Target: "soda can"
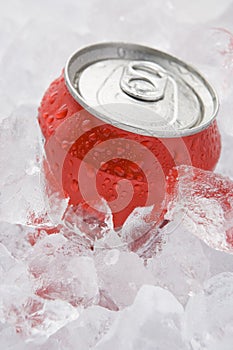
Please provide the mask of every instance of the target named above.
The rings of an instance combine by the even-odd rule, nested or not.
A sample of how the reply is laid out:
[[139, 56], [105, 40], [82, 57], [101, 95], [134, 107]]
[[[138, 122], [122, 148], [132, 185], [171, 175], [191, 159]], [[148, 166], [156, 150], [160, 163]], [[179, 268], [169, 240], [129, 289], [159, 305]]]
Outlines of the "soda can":
[[115, 228], [121, 227], [134, 208], [154, 206], [155, 220], [160, 221], [166, 208], [163, 208], [166, 177], [171, 168], [182, 164], [191, 165], [202, 169], [213, 170], [219, 158], [221, 147], [220, 136], [216, 121], [218, 109], [218, 98], [213, 88], [197, 70], [184, 62], [166, 53], [147, 47], [135, 44], [108, 42], [86, 47], [74, 53], [68, 60], [60, 77], [51, 84], [43, 97], [39, 110], [39, 121], [45, 140], [45, 151], [50, 169], [57, 187], [69, 200], [70, 206], [82, 205], [87, 210], [91, 208], [102, 215], [99, 205], [94, 205], [104, 198], [111, 210]]

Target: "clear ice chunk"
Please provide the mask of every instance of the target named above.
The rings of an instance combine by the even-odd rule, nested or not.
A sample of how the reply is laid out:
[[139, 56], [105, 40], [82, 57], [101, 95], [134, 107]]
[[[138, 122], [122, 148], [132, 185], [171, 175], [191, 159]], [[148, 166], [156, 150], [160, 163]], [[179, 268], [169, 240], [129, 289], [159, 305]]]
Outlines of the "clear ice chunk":
[[121, 309], [126, 306], [132, 304], [133, 301], [140, 287], [144, 284], [153, 284], [154, 280], [152, 274], [148, 271], [144, 265], [143, 260], [138, 257], [138, 255], [132, 252], [122, 252], [116, 249], [104, 250], [97, 251], [96, 257], [95, 259], [100, 289], [107, 294], [111, 301], [113, 303]]
[[167, 199], [168, 211], [166, 218], [169, 220], [174, 218], [180, 222], [194, 234], [210, 246], [216, 249], [233, 253], [233, 182], [229, 179], [215, 173], [187, 166], [176, 167], [171, 172], [167, 182]]
[[0, 190], [1, 194], [0, 209], [0, 217], [1, 221], [6, 221], [10, 223], [29, 224], [33, 224], [32, 219], [35, 215], [41, 217], [41, 220], [47, 222], [45, 203], [43, 197], [43, 188], [41, 180], [42, 141], [41, 143], [39, 127], [34, 117], [35, 111], [32, 106], [19, 106], [12, 116], [1, 120], [0, 129], [0, 135], [1, 139], [0, 148], [0, 155], [1, 159], [0, 168]]
[[195, 296], [191, 297], [187, 305], [185, 313], [185, 336], [190, 342], [194, 350], [203, 349], [209, 350], [232, 349], [233, 337], [233, 322], [232, 318], [233, 300], [233, 273], [228, 272], [219, 274], [206, 281], [203, 290]]
[[98, 301], [98, 294], [99, 290], [98, 286], [97, 275], [93, 259], [89, 256], [87, 256], [88, 253], [81, 255], [79, 251], [67, 238], [60, 234], [52, 234], [37, 242], [37, 243], [33, 248], [28, 260], [29, 260], [29, 271], [34, 277], [34, 283], [35, 293], [42, 298], [50, 300], [65, 300], [69, 302], [74, 306], [78, 306], [80, 305], [87, 306]]
[[209, 262], [203, 251], [203, 248], [200, 240], [191, 233], [186, 230], [180, 225], [174, 222], [167, 225], [166, 230], [162, 233], [167, 235], [166, 241], [159, 252], [152, 258], [147, 261], [148, 270], [153, 274], [155, 280], [155, 284], [167, 289], [174, 294], [179, 301], [184, 305], [187, 301], [190, 295], [194, 294], [201, 290], [204, 281], [210, 276], [209, 271]]
[[133, 305], [119, 312], [110, 330], [100, 341], [95, 350], [105, 350], [109, 349], [116, 350], [120, 349], [129, 350], [149, 350], [157, 348], [159, 349], [188, 350], [189, 348], [184, 342], [180, 331], [184, 312], [182, 306], [170, 292], [159, 287], [144, 285], [139, 291]]
[[79, 317], [62, 328], [55, 334], [43, 345], [42, 350], [46, 350], [52, 346], [59, 346], [59, 349], [64, 349], [75, 350], [79, 348], [83, 350], [95, 349], [95, 346], [109, 330], [117, 315], [116, 313], [108, 310], [108, 309], [98, 306], [92, 306], [82, 311]]
[[154, 206], [148, 207], [139, 207], [134, 209], [125, 222], [119, 234], [123, 242], [125, 242], [128, 247], [131, 251], [137, 252], [138, 255], [147, 258], [153, 256], [160, 248], [162, 241], [159, 228], [163, 223], [163, 214], [154, 216]]

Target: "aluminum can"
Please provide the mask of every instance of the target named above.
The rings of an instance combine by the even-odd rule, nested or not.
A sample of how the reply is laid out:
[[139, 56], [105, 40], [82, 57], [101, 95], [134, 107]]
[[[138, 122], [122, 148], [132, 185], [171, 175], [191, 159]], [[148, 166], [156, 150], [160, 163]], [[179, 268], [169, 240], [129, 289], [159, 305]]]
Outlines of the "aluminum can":
[[100, 200], [105, 200], [111, 209], [115, 228], [121, 227], [132, 211], [137, 207], [147, 207], [153, 205], [156, 213], [155, 220], [161, 220], [165, 209], [163, 208], [166, 177], [172, 167], [185, 164], [208, 170], [213, 170], [219, 158], [221, 147], [220, 136], [216, 121], [218, 109], [218, 98], [213, 88], [197, 70], [184, 62], [168, 54], [155, 49], [135, 44], [110, 42], [92, 45], [75, 52], [68, 60], [60, 77], [51, 83], [40, 104], [38, 118], [45, 141], [45, 150], [50, 170], [57, 187], [69, 200], [69, 204], [74, 207], [80, 205], [87, 209], [92, 209], [102, 215], [98, 204]]

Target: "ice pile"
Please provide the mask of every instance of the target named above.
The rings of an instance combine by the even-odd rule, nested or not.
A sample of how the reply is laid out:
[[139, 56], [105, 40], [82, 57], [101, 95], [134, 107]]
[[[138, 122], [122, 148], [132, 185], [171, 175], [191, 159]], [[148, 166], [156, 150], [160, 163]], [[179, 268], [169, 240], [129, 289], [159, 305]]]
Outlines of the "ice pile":
[[[160, 349], [220, 349], [224, 343], [229, 349], [233, 339], [231, 309], [233, 298], [232, 214], [233, 182], [228, 178], [192, 167], [182, 166], [172, 170], [167, 181], [167, 204], [169, 209], [163, 225], [157, 226], [152, 222], [145, 220], [154, 208], [137, 208], [130, 216], [120, 231], [114, 231], [110, 212], [105, 213], [105, 225], [85, 224], [81, 220], [84, 214], [82, 210], [66, 210], [67, 202], [58, 200], [52, 192], [49, 198], [42, 175], [43, 163], [43, 149], [38, 128], [33, 129], [35, 120], [27, 118], [28, 109], [24, 107], [26, 124], [20, 122], [20, 117], [3, 118], [1, 132], [4, 150], [11, 150], [12, 160], [3, 167], [2, 180], [3, 199], [1, 207], [0, 242], [0, 335], [1, 343], [5, 348], [24, 349], [77, 349], [77, 344], [83, 349], [151, 349], [156, 346]], [[21, 167], [14, 173], [15, 163], [19, 158]], [[34, 130], [34, 143], [29, 142], [30, 131]], [[99, 239], [95, 241], [91, 232], [96, 234], [99, 229]]]
[[[129, 0], [124, 2], [99, 0], [81, 2], [73, 1], [41, 1], [36, 4], [26, 0], [20, 2], [12, 1], [1, 4], [0, 19], [0, 85], [1, 91], [0, 143], [0, 344], [2, 349], [27, 350], [119, 349], [126, 350], [178, 349], [193, 350], [232, 350], [233, 338], [233, 237], [233, 165], [232, 161], [233, 61], [233, 5], [231, 0], [188, 3], [181, 0], [144, 2]], [[44, 174], [43, 142], [36, 119], [37, 107], [46, 87], [59, 73], [70, 53], [85, 44], [104, 40], [136, 41], [169, 51], [199, 67], [214, 84], [221, 98], [219, 124], [221, 129], [223, 146], [222, 155], [216, 170], [221, 176], [189, 167], [174, 169], [169, 178], [167, 201], [169, 208], [164, 224], [159, 227], [145, 219], [154, 208], [137, 208], [130, 216], [120, 232], [114, 231], [110, 212], [104, 217], [103, 225], [82, 223], [82, 208], [67, 208], [67, 201], [47, 192]], [[96, 233], [101, 239], [92, 241]]]

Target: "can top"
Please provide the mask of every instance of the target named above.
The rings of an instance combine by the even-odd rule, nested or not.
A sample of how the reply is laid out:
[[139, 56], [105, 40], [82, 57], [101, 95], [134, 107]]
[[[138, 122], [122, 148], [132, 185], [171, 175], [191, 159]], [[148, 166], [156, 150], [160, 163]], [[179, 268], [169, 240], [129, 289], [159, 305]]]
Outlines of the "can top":
[[102, 43], [86, 47], [76, 52], [68, 59], [65, 69], [65, 79], [67, 87], [75, 100], [92, 114], [98, 118], [121, 129], [143, 135], [159, 137], [169, 137], [186, 136], [197, 133], [207, 128], [216, 116], [218, 109], [218, 99], [214, 90], [198, 71], [180, 60], [170, 55], [154, 49], [136, 44], [114, 43]]

